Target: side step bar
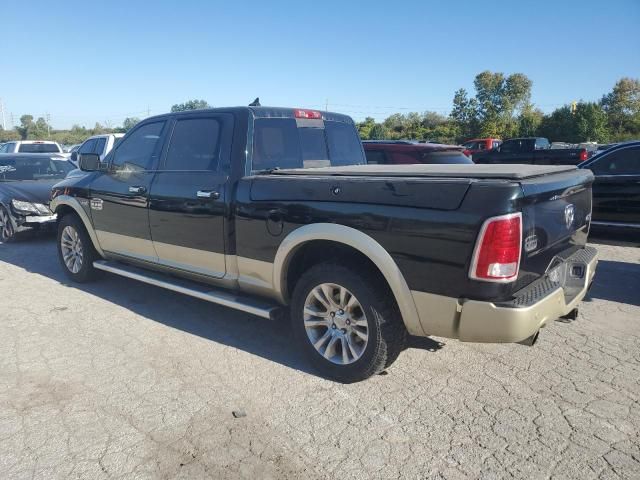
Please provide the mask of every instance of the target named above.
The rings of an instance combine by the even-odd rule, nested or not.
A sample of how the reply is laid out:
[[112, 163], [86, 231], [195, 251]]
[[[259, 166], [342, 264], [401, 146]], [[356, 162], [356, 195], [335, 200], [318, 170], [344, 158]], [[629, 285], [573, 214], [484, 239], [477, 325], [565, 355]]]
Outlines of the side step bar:
[[94, 268], [111, 273], [184, 294], [213, 303], [228, 307], [268, 319], [275, 319], [281, 307], [263, 300], [237, 295], [231, 292], [225, 291], [206, 285], [181, 279], [160, 273], [139, 268], [121, 263], [104, 260], [98, 260], [93, 263]]

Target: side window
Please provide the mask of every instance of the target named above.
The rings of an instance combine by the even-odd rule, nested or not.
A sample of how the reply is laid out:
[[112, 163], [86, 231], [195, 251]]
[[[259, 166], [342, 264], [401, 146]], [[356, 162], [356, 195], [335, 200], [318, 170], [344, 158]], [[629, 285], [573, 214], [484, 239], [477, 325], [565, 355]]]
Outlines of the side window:
[[180, 119], [176, 123], [172, 134], [164, 168], [168, 170], [185, 170], [194, 171], [217, 170], [220, 154], [220, 134], [221, 126], [219, 121], [213, 118]]
[[104, 137], [103, 137], [96, 139], [96, 141], [93, 149], [93, 153], [95, 153], [99, 155], [102, 155], [104, 151], [107, 139]]
[[96, 141], [96, 139], [88, 139], [79, 147], [78, 152], [80, 154], [90, 153], [94, 153], [94, 148]]
[[365, 150], [366, 159], [368, 164], [387, 164], [386, 159], [384, 151], [378, 150]]
[[640, 148], [628, 148], [611, 153], [594, 163], [591, 168], [595, 175], [640, 175]]
[[419, 160], [415, 154], [415, 152], [391, 152], [392, 162], [394, 164], [414, 164], [419, 163]]
[[5, 145], [0, 146], [0, 153], [6, 153], [8, 148], [8, 144], [3, 144]]
[[504, 153], [517, 153], [521, 150], [519, 141], [507, 141], [509, 142], [504, 142], [501, 146], [501, 152]]
[[119, 170], [146, 170], [150, 168], [152, 164], [152, 156], [157, 146], [165, 122], [156, 122], [143, 125], [135, 130], [119, 144], [113, 155], [112, 164]]
[[494, 149], [498, 147], [499, 145], [500, 147], [500, 142], [496, 141], [495, 140], [492, 144], [492, 148]]

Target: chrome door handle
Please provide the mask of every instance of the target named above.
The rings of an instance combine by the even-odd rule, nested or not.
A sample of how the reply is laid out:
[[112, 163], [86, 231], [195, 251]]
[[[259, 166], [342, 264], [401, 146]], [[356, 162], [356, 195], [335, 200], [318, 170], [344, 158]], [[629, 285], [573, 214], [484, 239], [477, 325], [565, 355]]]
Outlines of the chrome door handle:
[[215, 199], [219, 199], [220, 195], [219, 193], [215, 191], [204, 190], [200, 190], [196, 193], [197, 198], [202, 198], [206, 199], [210, 198]]
[[141, 194], [146, 192], [146, 188], [143, 186], [130, 186], [128, 189], [129, 193], [136, 194]]

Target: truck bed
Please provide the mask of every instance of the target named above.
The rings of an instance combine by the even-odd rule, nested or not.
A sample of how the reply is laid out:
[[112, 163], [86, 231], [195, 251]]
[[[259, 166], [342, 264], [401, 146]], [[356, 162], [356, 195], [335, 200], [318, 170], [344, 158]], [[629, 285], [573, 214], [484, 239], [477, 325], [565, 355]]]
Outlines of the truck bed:
[[275, 175], [309, 175], [332, 176], [368, 176], [403, 177], [439, 177], [477, 179], [490, 179], [521, 180], [570, 171], [578, 169], [571, 165], [560, 165], [556, 166], [520, 164], [481, 164], [475, 165], [453, 164], [418, 164], [414, 165], [359, 165], [297, 169], [283, 169], [270, 172]]

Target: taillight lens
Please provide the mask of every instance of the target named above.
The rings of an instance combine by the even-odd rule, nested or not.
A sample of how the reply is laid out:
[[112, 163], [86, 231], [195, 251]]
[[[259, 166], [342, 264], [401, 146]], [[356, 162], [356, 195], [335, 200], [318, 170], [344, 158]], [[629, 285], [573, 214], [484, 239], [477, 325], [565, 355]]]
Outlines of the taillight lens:
[[579, 155], [579, 157], [580, 161], [584, 161], [588, 159], [588, 153], [586, 149], [581, 149]]
[[515, 280], [518, 276], [521, 254], [522, 232], [522, 217], [520, 212], [491, 218], [485, 221], [482, 227], [476, 244], [469, 274], [471, 279], [496, 282], [509, 282]]

